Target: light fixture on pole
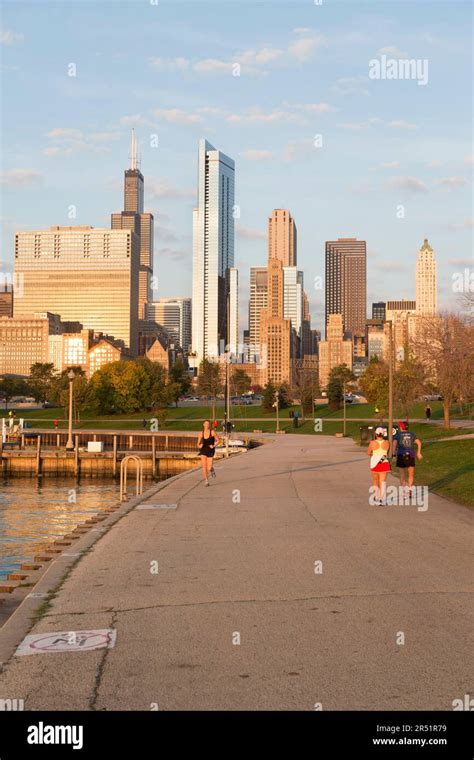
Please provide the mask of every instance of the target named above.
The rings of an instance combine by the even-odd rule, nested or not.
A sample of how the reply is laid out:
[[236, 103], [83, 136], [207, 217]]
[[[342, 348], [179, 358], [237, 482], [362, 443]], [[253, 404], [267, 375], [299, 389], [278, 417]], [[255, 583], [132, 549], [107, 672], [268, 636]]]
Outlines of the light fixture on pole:
[[74, 451], [74, 444], [72, 436], [72, 423], [73, 401], [73, 383], [75, 376], [75, 372], [71, 369], [67, 375], [69, 382], [69, 409], [68, 432], [68, 439], [66, 445], [66, 451]]

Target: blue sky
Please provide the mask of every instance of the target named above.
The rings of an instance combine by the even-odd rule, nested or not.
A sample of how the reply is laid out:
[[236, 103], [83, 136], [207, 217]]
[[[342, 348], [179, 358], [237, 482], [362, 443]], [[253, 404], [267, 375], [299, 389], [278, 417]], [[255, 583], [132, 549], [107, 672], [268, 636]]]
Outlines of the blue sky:
[[[73, 223], [109, 226], [111, 212], [121, 210], [123, 171], [128, 164], [130, 129], [136, 127], [146, 185], [146, 209], [156, 214], [155, 267], [159, 295], [191, 295], [192, 224], [198, 138], [204, 137], [236, 161], [236, 202], [239, 206], [235, 260], [240, 273], [242, 325], [246, 327], [249, 267], [266, 263], [266, 220], [273, 207], [290, 208], [298, 228], [298, 265], [303, 269], [315, 327], [321, 329], [325, 292], [314, 287], [315, 278], [324, 277], [324, 242], [338, 237], [357, 237], [368, 241], [368, 301], [415, 297], [415, 256], [425, 236], [429, 238], [439, 263], [439, 293], [441, 306], [455, 305], [451, 276], [472, 264], [471, 7], [469, 2], [396, 1], [340, 2], [334, 1], [211, 2], [164, 0], [45, 2], [30, 2], [3, 2], [2, 25], [2, 266], [11, 270], [14, 230]], [[428, 60], [428, 84], [420, 86], [416, 80], [369, 79], [369, 61], [383, 55], [397, 60], [408, 58]], [[69, 206], [77, 207], [76, 220], [68, 219]], [[67, 76], [70, 63], [76, 66], [76, 76]], [[316, 134], [322, 136], [322, 147], [314, 147]]]

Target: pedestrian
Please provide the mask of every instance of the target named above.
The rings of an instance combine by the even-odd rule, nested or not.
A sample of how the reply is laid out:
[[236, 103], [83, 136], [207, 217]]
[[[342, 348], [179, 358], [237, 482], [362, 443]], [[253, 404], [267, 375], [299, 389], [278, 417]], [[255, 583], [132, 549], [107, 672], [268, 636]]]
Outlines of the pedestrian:
[[146, 429], [148, 424], [146, 419], [144, 418], [142, 421], [142, 425], [143, 429]]
[[432, 411], [430, 405], [427, 405], [425, 409], [425, 413], [427, 422], [429, 422], [431, 417], [431, 413]]
[[388, 456], [389, 445], [388, 441], [384, 439], [384, 429], [380, 426], [375, 429], [375, 440], [372, 440], [369, 444], [367, 452], [370, 457], [370, 468], [372, 476], [372, 483], [375, 490], [375, 496], [376, 504], [380, 506], [385, 503], [386, 483], [387, 475], [391, 468]]
[[[421, 448], [422, 446], [420, 439], [415, 433], [408, 431], [408, 427], [406, 423], [399, 421], [399, 430], [394, 439], [394, 449], [393, 456], [396, 456], [396, 464], [399, 470], [401, 487], [406, 488], [408, 479], [408, 489], [410, 496], [413, 488], [416, 459], [422, 460]], [[415, 446], [417, 450], [415, 454]]]
[[59, 426], [59, 421], [58, 419], [54, 419], [54, 422], [53, 422], [55, 430], [58, 430]]
[[203, 423], [201, 432], [198, 439], [198, 444], [199, 454], [201, 458], [204, 485], [209, 487], [209, 474], [216, 478], [216, 475], [213, 464], [213, 460], [215, 453], [215, 447], [221, 443], [219, 436], [216, 430], [211, 430], [211, 424], [209, 420], [204, 420]]

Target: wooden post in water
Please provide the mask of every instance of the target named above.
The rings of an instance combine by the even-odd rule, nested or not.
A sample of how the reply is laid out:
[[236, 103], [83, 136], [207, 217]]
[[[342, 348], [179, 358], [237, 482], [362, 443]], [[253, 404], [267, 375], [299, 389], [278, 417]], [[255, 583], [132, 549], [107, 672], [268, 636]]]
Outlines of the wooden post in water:
[[155, 477], [156, 459], [156, 446], [155, 437], [152, 433], [152, 475], [153, 479]]
[[133, 437], [131, 434], [129, 437], [129, 449], [132, 450], [133, 448]]
[[60, 436], [59, 432], [56, 436], [56, 446], [59, 450], [60, 446]]
[[116, 477], [117, 469], [117, 437], [115, 434], [113, 437], [113, 474], [114, 478]]
[[77, 434], [75, 437], [74, 462], [74, 475], [77, 477], [79, 474], [79, 437]]
[[39, 477], [41, 474], [41, 435], [38, 435], [37, 440], [36, 462], [36, 475]]

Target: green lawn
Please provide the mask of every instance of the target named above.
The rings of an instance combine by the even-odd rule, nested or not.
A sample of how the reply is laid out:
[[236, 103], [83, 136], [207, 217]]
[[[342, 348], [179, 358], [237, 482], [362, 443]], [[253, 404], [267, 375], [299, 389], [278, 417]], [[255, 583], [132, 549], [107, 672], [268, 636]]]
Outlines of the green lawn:
[[415, 483], [419, 485], [427, 485], [433, 491], [461, 503], [474, 507], [474, 439], [459, 441], [447, 441], [427, 443], [422, 449], [423, 460], [417, 463], [415, 474]]

